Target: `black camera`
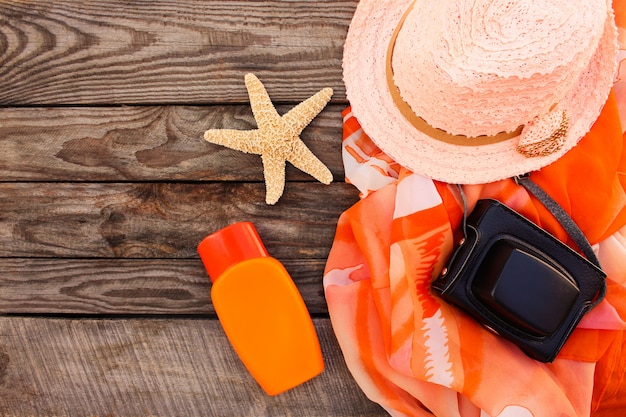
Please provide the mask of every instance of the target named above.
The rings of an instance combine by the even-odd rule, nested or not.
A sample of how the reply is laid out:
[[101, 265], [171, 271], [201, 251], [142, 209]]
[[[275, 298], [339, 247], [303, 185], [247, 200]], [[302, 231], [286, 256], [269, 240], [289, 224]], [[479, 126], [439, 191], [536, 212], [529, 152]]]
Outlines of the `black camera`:
[[606, 291], [605, 273], [598, 267], [533, 223], [505, 205], [495, 200], [480, 200], [468, 218], [465, 227], [465, 238], [454, 251], [446, 267], [438, 278], [433, 281], [432, 288], [442, 299], [464, 310], [492, 331], [518, 345], [528, 356], [543, 362], [552, 362], [583, 316], [602, 299]]

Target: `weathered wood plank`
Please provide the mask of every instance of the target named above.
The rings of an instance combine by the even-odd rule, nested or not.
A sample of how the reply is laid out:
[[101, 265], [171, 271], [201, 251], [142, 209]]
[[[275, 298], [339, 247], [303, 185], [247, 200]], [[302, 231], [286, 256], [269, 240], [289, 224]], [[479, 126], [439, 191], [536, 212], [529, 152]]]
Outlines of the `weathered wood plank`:
[[357, 0], [196, 1], [192, 3], [180, 0], [143, 1], [111, 0], [88, 2], [77, 0], [57, 0], [46, 2], [34, 0], [0, 1], [0, 105], [79, 104], [225, 103], [248, 101], [242, 78], [246, 72], [255, 72], [271, 91], [273, 98], [280, 101], [302, 100], [324, 87], [333, 87], [339, 100], [345, 96], [341, 75], [342, 47], [350, 20], [357, 4]]
[[[239, 106], [191, 106], [84, 108], [79, 107], [25, 108], [0, 108], [0, 181], [160, 181], [167, 180], [194, 181], [263, 181], [261, 158], [239, 152], [206, 142], [203, 138], [204, 130], [215, 128], [225, 128], [245, 130], [257, 128], [248, 104]], [[343, 180], [344, 175], [341, 157], [341, 112], [344, 106], [336, 105], [323, 110], [303, 132], [301, 137], [310, 148], [332, 171], [337, 182]], [[314, 181], [312, 177], [287, 164], [287, 180]], [[290, 106], [278, 106], [279, 114], [289, 111]]]
[[347, 370], [328, 319], [316, 319], [315, 323], [325, 360], [326, 369], [321, 375], [306, 383], [275, 397], [266, 396], [239, 361], [216, 320], [79, 320], [7, 317], [0, 317], [0, 408], [2, 415], [19, 417], [36, 416], [72, 417], [77, 416], [234, 416], [386, 416], [382, 409], [365, 398]]
[[328, 254], [339, 215], [358, 199], [355, 188], [344, 183], [335, 183], [327, 186], [319, 183], [292, 183], [288, 183], [284, 195], [275, 206], [266, 206], [264, 183], [10, 183], [0, 183], [0, 257], [26, 257], [195, 258], [197, 244], [208, 234], [236, 221], [253, 221], [270, 254], [279, 259], [324, 259]]
[[[210, 298], [210, 281], [199, 259], [62, 259], [40, 258], [0, 258], [0, 314], [24, 314], [129, 315], [133, 314], [152, 315], [211, 315], [216, 314]], [[328, 311], [323, 292], [322, 280], [325, 260], [321, 259], [306, 260], [285, 260], [283, 264], [296, 284], [310, 313], [316, 315], [326, 315]]]

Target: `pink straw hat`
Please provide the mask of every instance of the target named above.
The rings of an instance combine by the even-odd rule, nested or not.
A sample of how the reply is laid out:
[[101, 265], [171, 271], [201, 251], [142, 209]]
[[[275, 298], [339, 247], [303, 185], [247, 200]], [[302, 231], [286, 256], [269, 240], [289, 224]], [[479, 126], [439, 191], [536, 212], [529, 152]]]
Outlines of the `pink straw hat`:
[[348, 98], [354, 114], [367, 134], [384, 152], [406, 168], [436, 180], [466, 184], [490, 182], [537, 170], [555, 161], [567, 152], [587, 133], [598, 116], [609, 94], [616, 68], [617, 34], [610, 0], [361, 0], [350, 26], [344, 49], [343, 69]]

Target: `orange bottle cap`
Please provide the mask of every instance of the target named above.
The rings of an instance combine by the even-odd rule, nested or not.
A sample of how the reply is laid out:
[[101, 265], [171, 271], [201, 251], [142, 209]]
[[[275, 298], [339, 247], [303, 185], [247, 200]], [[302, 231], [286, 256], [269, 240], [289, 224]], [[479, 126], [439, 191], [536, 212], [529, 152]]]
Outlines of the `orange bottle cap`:
[[234, 265], [243, 261], [250, 259], [269, 256], [267, 251], [254, 226], [251, 222], [238, 222], [219, 230], [203, 239], [198, 246], [197, 250], [200, 256], [210, 278], [214, 282], [229, 268]]

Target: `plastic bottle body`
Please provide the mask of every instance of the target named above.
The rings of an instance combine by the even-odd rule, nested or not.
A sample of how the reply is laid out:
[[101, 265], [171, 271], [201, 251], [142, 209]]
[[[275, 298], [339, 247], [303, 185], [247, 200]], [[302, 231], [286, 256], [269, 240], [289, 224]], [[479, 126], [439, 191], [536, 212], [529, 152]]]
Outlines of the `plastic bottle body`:
[[264, 257], [243, 261], [226, 270], [214, 284], [211, 291], [213, 303], [221, 323], [233, 347], [246, 367], [265, 391], [270, 395], [275, 395], [311, 379], [323, 371], [324, 365], [315, 329], [299, 292], [282, 264], [274, 258]]
[[282, 264], [274, 258], [270, 257], [253, 224], [249, 222], [239, 222], [226, 227], [206, 237], [198, 246], [198, 252], [213, 283], [211, 297], [220, 322], [233, 347], [248, 370], [269, 395], [275, 395], [311, 379], [323, 371], [324, 365], [316, 332], [303, 300], [295, 284]]

